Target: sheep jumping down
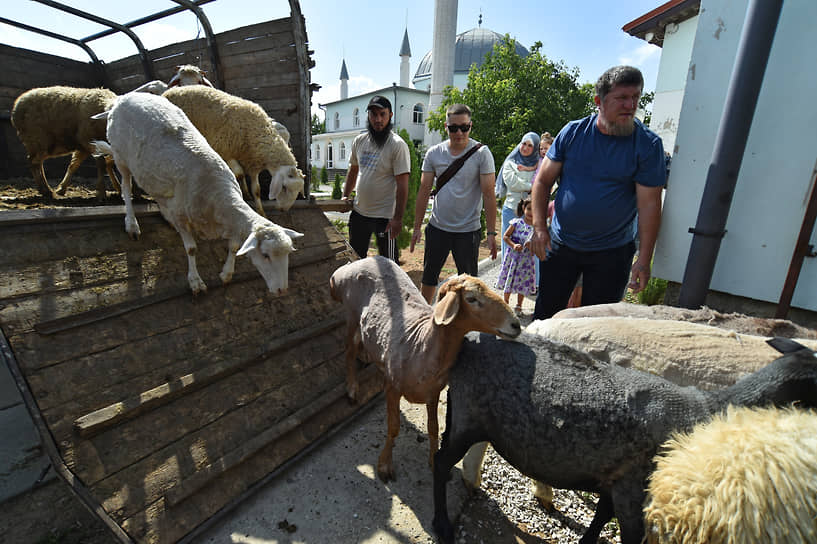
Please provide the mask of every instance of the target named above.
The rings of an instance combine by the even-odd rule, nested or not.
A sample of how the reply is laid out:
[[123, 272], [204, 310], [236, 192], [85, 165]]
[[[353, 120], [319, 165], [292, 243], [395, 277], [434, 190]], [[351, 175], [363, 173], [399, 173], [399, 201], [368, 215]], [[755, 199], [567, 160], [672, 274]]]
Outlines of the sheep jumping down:
[[[271, 173], [269, 197], [276, 209], [288, 210], [303, 190], [304, 176], [297, 166], [297, 162], [290, 148], [276, 131], [272, 120], [260, 106], [255, 103], [203, 85], [191, 85], [170, 88], [163, 96], [182, 109], [194, 125], [204, 136], [212, 148], [225, 160], [241, 185], [242, 191], [253, 199], [257, 212], [264, 216], [258, 176], [264, 169]], [[246, 187], [245, 174], [250, 180], [250, 191]]]
[[638, 544], [644, 536], [643, 507], [648, 474], [652, 473], [655, 453], [673, 432], [685, 431], [732, 406], [784, 406], [797, 402], [804, 407], [817, 407], [817, 360], [814, 352], [788, 339], [776, 339], [769, 342], [785, 355], [726, 389], [709, 392], [690, 387], [680, 387], [660, 377], [596, 360], [584, 352], [524, 332], [520, 342], [500, 341], [489, 335], [469, 334], [450, 373], [445, 433], [434, 463], [434, 529], [443, 542], [453, 542], [454, 532], [446, 511], [446, 485], [451, 469], [474, 443], [488, 440], [499, 454], [523, 474], [558, 488], [600, 493], [595, 515], [580, 543], [596, 542], [602, 528], [614, 515], [618, 518], [623, 544]]
[[430, 445], [430, 464], [438, 446], [437, 403], [465, 334], [469, 331], [481, 331], [512, 339], [521, 333], [521, 325], [515, 314], [493, 290], [478, 279], [467, 275], [460, 275], [450, 279], [441, 286], [436, 306], [428, 305], [408, 275], [392, 260], [378, 256], [358, 260], [338, 268], [330, 278], [330, 291], [332, 298], [343, 303], [347, 320], [346, 351], [347, 377], [347, 393], [352, 400], [356, 399], [358, 389], [356, 356], [360, 348], [384, 371], [388, 430], [386, 443], [379, 457], [376, 471], [383, 482], [394, 478], [392, 449], [399, 430], [400, 398], [404, 397], [411, 403], [426, 404]]
[[697, 425], [690, 434], [679, 433], [666, 443], [656, 459], [656, 468], [649, 479], [647, 504], [644, 509], [647, 541], [654, 544], [750, 544], [762, 542], [812, 543], [817, 541], [817, 411], [769, 407], [760, 409], [731, 408], [706, 423]]
[[[32, 89], [23, 93], [15, 100], [11, 114], [11, 122], [27, 152], [32, 174], [40, 194], [47, 198], [64, 195], [74, 174], [84, 160], [93, 154], [92, 140], [105, 140], [105, 122], [91, 117], [109, 109], [117, 95], [108, 89], [96, 88], [78, 88], [63, 86], [54, 86]], [[70, 154], [72, 159], [58, 187], [53, 192], [47, 180], [42, 163], [47, 159]], [[102, 165], [98, 163], [98, 176], [96, 190], [96, 199], [103, 200], [106, 195], [105, 182], [102, 171]], [[104, 167], [116, 191], [120, 191], [119, 182], [113, 169], [113, 161], [106, 159]]]
[[281, 293], [288, 287], [288, 254], [294, 250], [292, 240], [303, 235], [279, 226], [254, 212], [242, 198], [237, 182], [224, 161], [211, 148], [181, 110], [162, 97], [146, 93], [128, 93], [115, 101], [111, 110], [98, 117], [107, 119], [107, 134], [110, 144], [96, 142], [97, 150], [112, 155], [123, 177], [122, 192], [126, 210], [125, 224], [127, 234], [137, 238], [141, 232], [131, 202], [131, 177], [136, 176], [140, 185], [157, 203], [163, 216], [180, 233], [188, 258], [188, 282], [194, 294], [207, 289], [197, 270], [195, 234], [207, 239], [228, 239], [229, 252], [219, 277], [225, 284], [232, 279], [236, 255], [247, 255], [264, 278], [270, 292]]

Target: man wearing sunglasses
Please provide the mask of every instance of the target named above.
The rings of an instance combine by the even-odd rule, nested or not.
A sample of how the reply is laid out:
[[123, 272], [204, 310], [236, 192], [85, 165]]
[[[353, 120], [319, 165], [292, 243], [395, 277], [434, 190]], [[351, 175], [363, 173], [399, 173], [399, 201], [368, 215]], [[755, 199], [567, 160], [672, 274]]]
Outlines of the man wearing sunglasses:
[[[483, 145], [475, 151], [449, 179], [434, 197], [430, 219], [425, 231], [424, 267], [421, 283], [421, 292], [427, 302], [432, 303], [441, 270], [449, 254], [453, 255], [458, 272], [477, 276], [478, 254], [481, 237], [480, 212], [485, 209], [487, 232], [487, 238], [492, 260], [497, 257], [496, 228], [497, 206], [494, 192], [495, 168], [493, 157], [487, 146]], [[470, 108], [463, 104], [455, 104], [448, 107], [446, 128], [448, 139], [428, 149], [422, 165], [421, 182], [416, 201], [414, 229], [410, 246], [411, 252], [422, 237], [422, 227], [429, 198], [436, 178], [445, 172], [458, 157], [463, 157], [479, 143], [470, 138], [472, 124]]]
[[[661, 193], [666, 181], [665, 157], [661, 139], [634, 117], [643, 88], [643, 76], [636, 67], [616, 66], [606, 71], [598, 80], [595, 87], [598, 112], [579, 120], [570, 122], [561, 130], [547, 153], [533, 182], [534, 233], [530, 247], [540, 259], [539, 291], [533, 319], [546, 319], [565, 307], [580, 274], [583, 279], [581, 306], [620, 302], [628, 285], [636, 293], [644, 289], [650, 277], [651, 261], [661, 219]], [[549, 230], [547, 226], [548, 199], [556, 178], [561, 178], [555, 200], [555, 211]], [[633, 262], [636, 249], [636, 234], [640, 242], [638, 258]]]

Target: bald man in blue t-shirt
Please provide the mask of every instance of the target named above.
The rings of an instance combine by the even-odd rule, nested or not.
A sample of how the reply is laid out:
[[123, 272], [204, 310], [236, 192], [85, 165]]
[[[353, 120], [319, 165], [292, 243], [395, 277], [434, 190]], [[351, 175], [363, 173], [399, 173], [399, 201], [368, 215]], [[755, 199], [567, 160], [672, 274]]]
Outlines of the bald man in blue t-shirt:
[[[597, 81], [595, 101], [599, 113], [568, 123], [559, 133], [548, 152], [533, 183], [534, 234], [531, 243], [532, 250], [541, 259], [539, 283], [534, 319], [546, 319], [565, 307], [579, 275], [583, 277], [582, 305], [618, 302], [622, 299], [631, 274], [630, 288], [637, 294], [645, 287], [650, 277], [651, 261], [661, 219], [661, 193], [666, 180], [665, 156], [661, 139], [634, 117], [643, 88], [643, 76], [636, 67], [618, 66], [606, 71]], [[555, 211], [549, 232], [547, 225], [548, 200], [557, 177], [560, 181], [555, 200]], [[639, 239], [639, 255], [634, 264], [636, 233]]]

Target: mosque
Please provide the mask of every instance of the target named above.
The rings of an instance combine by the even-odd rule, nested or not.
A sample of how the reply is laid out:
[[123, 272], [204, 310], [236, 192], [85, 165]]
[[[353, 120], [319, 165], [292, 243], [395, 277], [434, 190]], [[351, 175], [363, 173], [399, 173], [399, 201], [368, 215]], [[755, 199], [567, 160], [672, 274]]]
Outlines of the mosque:
[[[326, 133], [312, 136], [311, 149], [312, 165], [319, 168], [326, 167], [331, 181], [337, 173], [345, 175], [349, 165], [349, 156], [352, 142], [356, 136], [366, 129], [366, 106], [373, 95], [383, 95], [392, 101], [394, 130], [405, 129], [414, 143], [423, 149], [440, 141], [439, 133], [428, 131], [426, 124], [427, 111], [438, 109], [440, 104], [442, 87], [449, 85], [462, 89], [466, 86], [470, 67], [474, 64], [481, 66], [486, 56], [503, 38], [502, 34], [483, 28], [481, 14], [477, 27], [454, 36], [456, 24], [456, 5], [453, 12], [440, 13], [440, 9], [446, 9], [445, 2], [439, 0], [435, 19], [434, 48], [423, 56], [411, 80], [409, 61], [411, 54], [408, 31], [405, 31], [399, 52], [400, 62], [400, 82], [353, 97], [348, 96], [349, 73], [344, 58], [340, 72], [340, 99], [320, 106], [325, 109]], [[517, 43], [516, 50], [520, 55], [527, 56], [528, 50]], [[433, 53], [438, 50], [441, 61], [433, 66]], [[444, 43], [454, 41], [454, 50], [445, 51]]]

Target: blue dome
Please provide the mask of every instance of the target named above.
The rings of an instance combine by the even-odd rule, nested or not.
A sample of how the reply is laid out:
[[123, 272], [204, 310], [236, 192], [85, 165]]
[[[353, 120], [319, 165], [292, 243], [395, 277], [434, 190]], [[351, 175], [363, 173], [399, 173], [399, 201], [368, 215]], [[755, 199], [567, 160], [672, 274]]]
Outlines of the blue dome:
[[[455, 45], [455, 54], [454, 73], [468, 74], [471, 64], [482, 65], [487, 54], [492, 51], [495, 45], [503, 40], [504, 36], [490, 30], [481, 28], [474, 28], [456, 36]], [[432, 62], [432, 53], [430, 50], [421, 60], [414, 76], [414, 81], [431, 76]], [[516, 52], [523, 57], [528, 55], [528, 50], [516, 42]]]

